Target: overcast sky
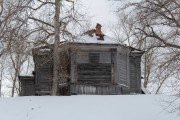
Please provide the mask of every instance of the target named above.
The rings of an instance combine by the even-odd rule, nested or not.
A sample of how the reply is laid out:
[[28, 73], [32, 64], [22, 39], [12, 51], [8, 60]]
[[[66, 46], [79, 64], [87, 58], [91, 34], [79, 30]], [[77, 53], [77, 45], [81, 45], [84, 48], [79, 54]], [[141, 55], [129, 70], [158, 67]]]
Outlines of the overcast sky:
[[[115, 22], [115, 15], [113, 11], [113, 8], [112, 3], [107, 0], [81, 0], [83, 5], [84, 9], [87, 9], [87, 11], [89, 14], [89, 16], [92, 16], [92, 24], [95, 25], [97, 24], [95, 23], [99, 23], [103, 26], [102, 30], [103, 28], [105, 29], [107, 28], [109, 24]], [[108, 31], [106, 30], [105, 30], [106, 32]]]
[[89, 14], [93, 16], [92, 20], [94, 21], [92, 22], [106, 23], [110, 21], [112, 21], [113, 15], [114, 17], [113, 9], [111, 5], [111, 4], [112, 3], [107, 0], [82, 0], [83, 4], [88, 10], [89, 13], [91, 13]]

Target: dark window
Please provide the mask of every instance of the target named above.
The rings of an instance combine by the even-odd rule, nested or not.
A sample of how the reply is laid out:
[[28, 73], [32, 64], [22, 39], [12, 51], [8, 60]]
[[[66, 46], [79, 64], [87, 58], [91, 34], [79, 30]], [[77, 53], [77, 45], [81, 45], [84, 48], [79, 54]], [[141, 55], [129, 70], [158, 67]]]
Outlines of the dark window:
[[89, 53], [89, 63], [99, 63], [100, 56], [99, 53]]

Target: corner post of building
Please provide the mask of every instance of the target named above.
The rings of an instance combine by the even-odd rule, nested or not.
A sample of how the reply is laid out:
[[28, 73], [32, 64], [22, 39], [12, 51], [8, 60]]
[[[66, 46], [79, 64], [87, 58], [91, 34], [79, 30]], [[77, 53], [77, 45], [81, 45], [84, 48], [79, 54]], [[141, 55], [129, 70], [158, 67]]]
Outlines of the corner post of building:
[[115, 77], [116, 79], [115, 74], [116, 71], [115, 70], [115, 58], [117, 50], [118, 49], [112, 48], [111, 49], [111, 80], [114, 85], [115, 81]]

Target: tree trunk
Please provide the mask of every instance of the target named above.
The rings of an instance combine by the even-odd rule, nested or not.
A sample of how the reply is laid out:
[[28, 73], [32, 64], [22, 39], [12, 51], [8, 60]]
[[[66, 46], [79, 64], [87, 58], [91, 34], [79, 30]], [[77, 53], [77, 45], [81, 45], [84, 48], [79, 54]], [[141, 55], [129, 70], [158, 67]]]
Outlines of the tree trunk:
[[[11, 54], [11, 60], [13, 64], [13, 68], [15, 71], [14, 77], [13, 80], [13, 84], [11, 93], [11, 97], [14, 97], [16, 86], [17, 88], [16, 83], [17, 82], [20, 69], [20, 55], [19, 57], [20, 53], [18, 52], [17, 51], [15, 60], [13, 60], [13, 55], [15, 54]], [[19, 45], [18, 44], [18, 46], [19, 46]]]
[[56, 94], [57, 96], [58, 79], [59, 77], [57, 76], [59, 76], [58, 72], [59, 64], [59, 49], [60, 37], [59, 33], [60, 35], [60, 28], [59, 30], [60, 26], [59, 22], [60, 12], [60, 6], [61, 0], [55, 0], [55, 10], [54, 25], [55, 34], [54, 43], [53, 58], [53, 79], [52, 88], [51, 95], [55, 96]]
[[17, 71], [16, 69], [15, 74], [13, 81], [13, 85], [11, 93], [11, 97], [14, 97], [16, 87], [16, 83], [18, 78], [17, 79], [18, 75], [18, 69]]

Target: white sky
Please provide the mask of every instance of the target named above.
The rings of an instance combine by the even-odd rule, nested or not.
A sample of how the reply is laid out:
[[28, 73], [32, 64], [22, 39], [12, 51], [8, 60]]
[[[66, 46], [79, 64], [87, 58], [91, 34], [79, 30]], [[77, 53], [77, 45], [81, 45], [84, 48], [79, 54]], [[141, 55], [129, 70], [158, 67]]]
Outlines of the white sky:
[[107, 0], [82, 0], [82, 4], [87, 8], [89, 13], [93, 16], [92, 20], [94, 21], [92, 22], [98, 22], [103, 24], [107, 24], [109, 22], [114, 20], [112, 20], [114, 16], [113, 10], [111, 4], [112, 3]]
[[[81, 0], [82, 2], [83, 7], [86, 9], [87, 9], [88, 15], [91, 16], [92, 16], [92, 25], [94, 25], [95, 27], [96, 23], [100, 23], [101, 24], [103, 28], [101, 29], [105, 29], [109, 26], [108, 25], [114, 22], [115, 22], [115, 12], [114, 14], [113, 9], [112, 2], [110, 2], [107, 0]], [[106, 31], [108, 30], [104, 30]]]
[[[87, 12], [88, 16], [92, 17], [91, 18], [92, 25], [94, 26], [97, 24], [95, 23], [100, 23], [102, 26], [103, 27], [102, 30], [104, 29], [105, 32], [108, 32], [108, 30], [106, 30], [110, 24], [114, 23], [116, 20], [115, 13], [113, 12], [114, 8], [113, 6], [117, 5], [118, 3], [119, 5], [119, 2], [115, 0], [71, 0], [77, 2], [80, 4], [81, 4], [80, 9], [82, 9], [83, 12]], [[55, 0], [50, 0], [53, 1]], [[113, 3], [115, 4], [112, 4]]]

